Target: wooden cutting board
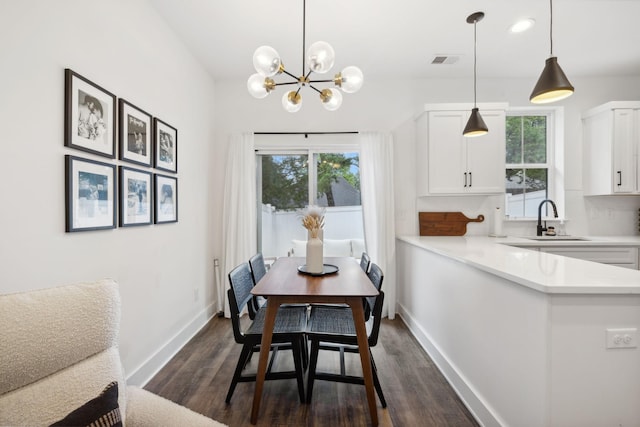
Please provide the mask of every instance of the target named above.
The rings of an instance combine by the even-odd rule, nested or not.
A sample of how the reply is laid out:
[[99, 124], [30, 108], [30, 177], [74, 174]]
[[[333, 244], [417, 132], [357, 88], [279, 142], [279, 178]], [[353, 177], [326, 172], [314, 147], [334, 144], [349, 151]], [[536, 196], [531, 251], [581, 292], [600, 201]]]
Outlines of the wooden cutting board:
[[462, 212], [419, 212], [419, 222], [420, 236], [462, 236], [466, 234], [467, 223], [472, 222], [484, 222], [484, 216], [480, 215], [474, 219], [466, 217]]

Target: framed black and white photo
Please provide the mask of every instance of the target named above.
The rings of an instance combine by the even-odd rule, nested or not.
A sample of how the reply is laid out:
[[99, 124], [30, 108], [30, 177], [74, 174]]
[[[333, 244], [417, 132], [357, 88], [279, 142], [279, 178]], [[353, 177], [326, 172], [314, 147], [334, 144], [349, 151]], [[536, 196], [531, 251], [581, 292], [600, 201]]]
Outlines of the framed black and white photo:
[[154, 118], [154, 167], [161, 170], [177, 173], [177, 130], [171, 126], [157, 118]]
[[146, 166], [151, 166], [152, 160], [152, 127], [151, 116], [147, 113], [123, 99], [119, 99], [119, 116], [120, 130], [119, 139], [120, 143], [119, 154], [119, 159]]
[[177, 177], [169, 176], [158, 174], [154, 174], [154, 220], [155, 224], [177, 222], [178, 220], [178, 208]]
[[107, 229], [116, 228], [116, 171], [114, 165], [76, 157], [69, 155], [65, 155], [65, 182], [66, 232]]
[[103, 88], [69, 69], [65, 69], [65, 146], [111, 158], [115, 158], [116, 142], [116, 96]]
[[120, 203], [119, 216], [120, 220], [118, 224], [122, 227], [151, 224], [152, 196], [152, 190], [151, 173], [146, 171], [139, 170], [123, 166], [119, 166], [119, 185]]

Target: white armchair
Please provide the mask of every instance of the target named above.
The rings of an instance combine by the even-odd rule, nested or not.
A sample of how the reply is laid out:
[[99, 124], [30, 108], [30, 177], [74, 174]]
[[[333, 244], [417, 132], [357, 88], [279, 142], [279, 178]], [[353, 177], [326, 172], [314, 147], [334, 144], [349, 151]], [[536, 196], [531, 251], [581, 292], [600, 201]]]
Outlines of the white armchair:
[[[48, 426], [64, 419], [64, 424], [82, 421], [89, 425], [87, 417], [101, 417], [105, 425], [146, 426], [224, 426], [219, 423], [180, 405], [137, 387], [127, 386], [119, 355], [118, 344], [120, 321], [120, 300], [118, 286], [113, 280], [63, 286], [29, 292], [0, 295], [0, 426]], [[118, 385], [109, 389], [108, 385], [114, 382]]]

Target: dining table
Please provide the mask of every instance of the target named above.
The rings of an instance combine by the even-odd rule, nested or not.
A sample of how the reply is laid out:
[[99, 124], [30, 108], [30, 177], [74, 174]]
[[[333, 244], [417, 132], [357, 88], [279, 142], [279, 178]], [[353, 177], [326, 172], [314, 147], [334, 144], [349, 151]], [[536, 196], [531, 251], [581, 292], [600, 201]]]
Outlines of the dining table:
[[315, 303], [346, 304], [350, 306], [353, 316], [371, 422], [374, 427], [378, 425], [377, 408], [364, 314], [363, 297], [377, 296], [379, 292], [374, 286], [355, 258], [349, 257], [325, 257], [323, 261], [325, 268], [322, 274], [311, 274], [306, 271], [306, 257], [283, 257], [276, 260], [265, 275], [252, 289], [251, 293], [257, 296], [267, 297], [268, 302], [266, 309], [251, 416], [251, 423], [255, 425], [258, 419], [274, 326], [278, 308], [283, 304]]

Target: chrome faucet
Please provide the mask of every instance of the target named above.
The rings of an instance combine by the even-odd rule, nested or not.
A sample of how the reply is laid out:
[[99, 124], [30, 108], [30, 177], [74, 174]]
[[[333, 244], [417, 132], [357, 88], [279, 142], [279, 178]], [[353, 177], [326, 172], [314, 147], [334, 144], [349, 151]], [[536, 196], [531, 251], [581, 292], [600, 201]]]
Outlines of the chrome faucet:
[[542, 218], [541, 220], [542, 215], [541, 214], [543, 205], [548, 202], [551, 204], [553, 211], [554, 217], [556, 218], [558, 217], [557, 210], [555, 203], [551, 200], [549, 199], [545, 199], [539, 204], [538, 211], [537, 232], [537, 236], [542, 236], [543, 231], [547, 231], [546, 225], [546, 221], [545, 223], [545, 227], [542, 226]]

